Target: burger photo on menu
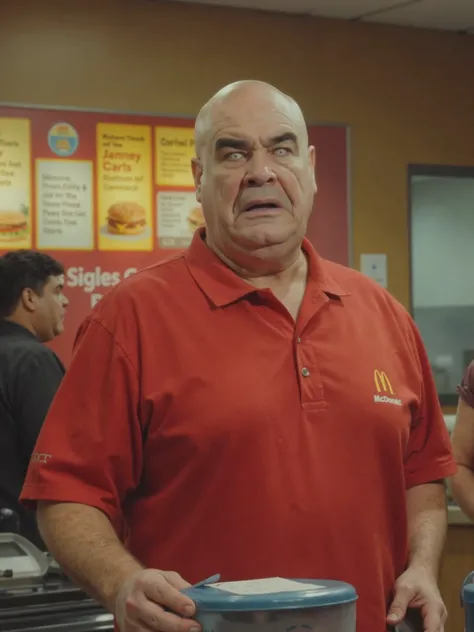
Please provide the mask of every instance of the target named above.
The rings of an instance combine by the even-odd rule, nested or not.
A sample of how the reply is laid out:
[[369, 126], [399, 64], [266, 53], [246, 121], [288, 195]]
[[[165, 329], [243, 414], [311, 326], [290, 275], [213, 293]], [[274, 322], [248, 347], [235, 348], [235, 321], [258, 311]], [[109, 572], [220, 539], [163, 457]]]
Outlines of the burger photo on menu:
[[205, 221], [201, 206], [192, 208], [187, 217], [187, 221], [189, 230], [193, 233], [199, 228], [205, 225]]
[[131, 236], [142, 235], [147, 229], [147, 217], [146, 210], [139, 204], [132, 202], [119, 202], [110, 206], [107, 212], [106, 225], [106, 229], [107, 233], [126, 237]]
[[27, 215], [19, 211], [0, 211], [0, 242], [21, 242], [28, 238], [29, 232], [28, 220]]

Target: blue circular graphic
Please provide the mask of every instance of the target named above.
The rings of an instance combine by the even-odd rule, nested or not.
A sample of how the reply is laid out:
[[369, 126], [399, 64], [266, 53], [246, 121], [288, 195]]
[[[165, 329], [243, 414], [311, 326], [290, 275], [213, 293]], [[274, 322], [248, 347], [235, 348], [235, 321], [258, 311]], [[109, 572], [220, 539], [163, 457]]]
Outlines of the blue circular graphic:
[[68, 123], [61, 122], [56, 124], [48, 131], [48, 143], [51, 150], [57, 155], [63, 157], [69, 157], [75, 153], [79, 145], [79, 138], [77, 132], [73, 126]]

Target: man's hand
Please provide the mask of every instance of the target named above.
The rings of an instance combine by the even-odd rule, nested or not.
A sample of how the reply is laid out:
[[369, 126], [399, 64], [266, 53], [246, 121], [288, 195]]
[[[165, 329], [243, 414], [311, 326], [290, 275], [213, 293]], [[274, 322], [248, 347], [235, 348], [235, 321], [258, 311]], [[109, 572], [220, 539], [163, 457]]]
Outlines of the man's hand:
[[124, 582], [118, 593], [115, 604], [115, 616], [121, 632], [148, 632], [152, 631], [167, 632], [200, 632], [200, 627], [196, 622], [190, 619], [195, 613], [195, 606], [192, 600], [183, 595], [180, 591], [190, 586], [177, 573], [148, 569], [137, 572]]
[[447, 616], [447, 612], [439, 591], [435, 577], [420, 568], [408, 568], [398, 579], [395, 585], [395, 595], [387, 617], [387, 622], [391, 625], [397, 625], [403, 620], [406, 614], [407, 608], [415, 608], [420, 610], [423, 618], [424, 626], [424, 632], [444, 632], [444, 626]]

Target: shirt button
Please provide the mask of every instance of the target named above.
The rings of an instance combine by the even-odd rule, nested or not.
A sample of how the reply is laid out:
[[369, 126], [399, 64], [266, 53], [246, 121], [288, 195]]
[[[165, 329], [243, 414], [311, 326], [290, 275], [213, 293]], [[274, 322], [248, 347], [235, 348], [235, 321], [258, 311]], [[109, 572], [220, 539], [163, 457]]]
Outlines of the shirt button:
[[301, 372], [303, 377], [308, 377], [310, 374], [309, 368], [303, 367]]
[[301, 339], [299, 336], [297, 339], [297, 343], [300, 344], [301, 343]]

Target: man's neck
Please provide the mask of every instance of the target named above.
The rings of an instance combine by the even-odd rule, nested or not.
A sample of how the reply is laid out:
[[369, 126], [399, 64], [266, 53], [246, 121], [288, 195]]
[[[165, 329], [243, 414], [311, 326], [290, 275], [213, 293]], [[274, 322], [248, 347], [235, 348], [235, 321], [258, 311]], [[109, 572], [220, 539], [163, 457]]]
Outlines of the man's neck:
[[251, 285], [259, 289], [268, 288], [273, 290], [276, 295], [298, 282], [305, 284], [308, 272], [308, 263], [307, 258], [301, 247], [297, 249], [284, 258], [254, 257], [252, 261], [248, 258], [249, 262], [244, 265], [238, 263], [234, 260], [224, 254], [212, 244], [207, 244], [222, 261], [240, 277]]
[[308, 270], [308, 263], [304, 252], [300, 250], [295, 260], [290, 264], [278, 272], [260, 276], [243, 277], [248, 283], [259, 289], [266, 288], [272, 289], [277, 296], [280, 290], [284, 290], [289, 287], [298, 282], [305, 283], [307, 278]]

